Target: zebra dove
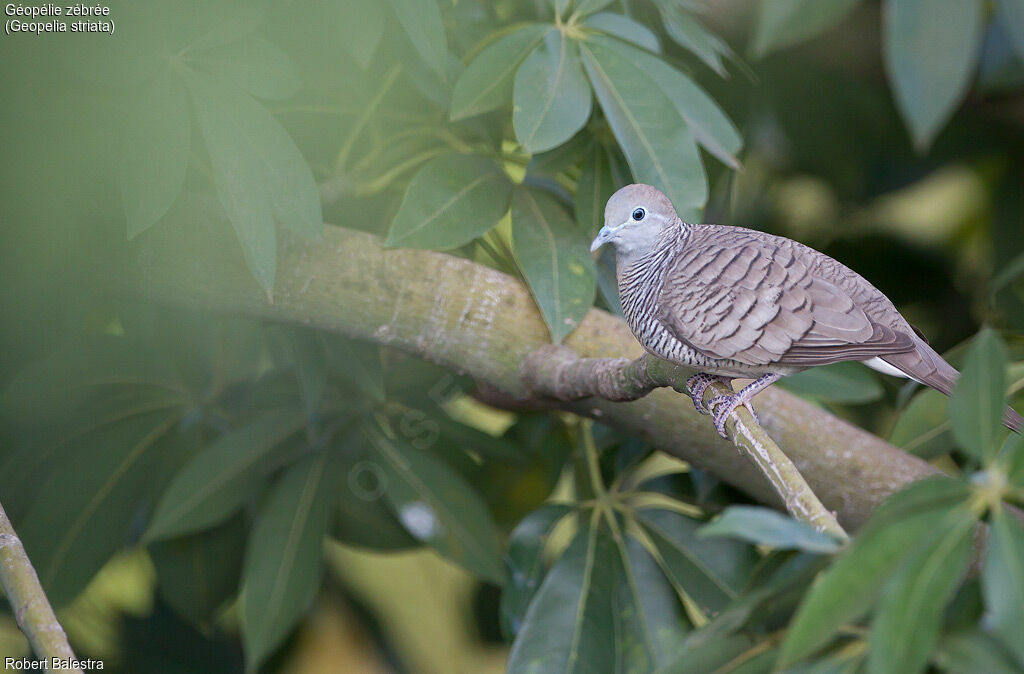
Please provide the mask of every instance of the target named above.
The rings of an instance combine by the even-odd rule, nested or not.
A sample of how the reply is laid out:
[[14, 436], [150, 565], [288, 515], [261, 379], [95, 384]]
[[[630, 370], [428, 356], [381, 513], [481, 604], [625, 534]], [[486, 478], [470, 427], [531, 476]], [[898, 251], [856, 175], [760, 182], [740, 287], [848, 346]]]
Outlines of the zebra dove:
[[[959, 373], [931, 348], [922, 334], [909, 324], [882, 292], [840, 262], [793, 240], [739, 227], [683, 223], [666, 196], [649, 185], [635, 184], [621, 188], [607, 201], [604, 225], [591, 245], [591, 252], [608, 242], [616, 248], [618, 287], [625, 318], [640, 344], [655, 356], [699, 370], [686, 384], [699, 412], [714, 414], [715, 427], [725, 437], [725, 421], [740, 405], [748, 407], [752, 397], [781, 378], [814, 366], [855, 359], [885, 374], [909, 377], [949, 396]], [[717, 397], [704, 406], [702, 395], [708, 384], [717, 379], [729, 384], [734, 377], [755, 380], [734, 395]], [[1024, 425], [1024, 418], [1008, 406], [1003, 420], [1006, 426], [1019, 433]]]

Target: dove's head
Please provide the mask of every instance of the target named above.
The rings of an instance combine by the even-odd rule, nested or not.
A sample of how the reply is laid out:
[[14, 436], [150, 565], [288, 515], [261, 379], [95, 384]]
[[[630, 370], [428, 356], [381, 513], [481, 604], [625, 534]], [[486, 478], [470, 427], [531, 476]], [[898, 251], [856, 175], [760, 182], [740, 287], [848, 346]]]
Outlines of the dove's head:
[[675, 224], [679, 220], [676, 212], [668, 198], [657, 189], [645, 184], [631, 184], [620, 189], [612, 195], [605, 208], [604, 224], [591, 246], [591, 252], [595, 251], [605, 243], [611, 243], [620, 256], [629, 257], [636, 253], [645, 252], [655, 245], [664, 229]]

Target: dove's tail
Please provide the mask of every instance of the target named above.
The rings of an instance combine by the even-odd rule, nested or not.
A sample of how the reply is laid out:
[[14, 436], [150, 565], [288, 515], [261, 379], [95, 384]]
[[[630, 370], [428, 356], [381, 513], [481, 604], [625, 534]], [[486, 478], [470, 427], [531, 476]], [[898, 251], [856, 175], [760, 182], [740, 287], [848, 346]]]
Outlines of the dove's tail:
[[[910, 378], [941, 392], [947, 396], [952, 394], [959, 372], [948, 363], [923, 340], [917, 337], [915, 350], [897, 354], [887, 354], [879, 358]], [[1002, 422], [1010, 429], [1017, 433], [1024, 433], [1024, 417], [1011, 408], [1007, 406]]]

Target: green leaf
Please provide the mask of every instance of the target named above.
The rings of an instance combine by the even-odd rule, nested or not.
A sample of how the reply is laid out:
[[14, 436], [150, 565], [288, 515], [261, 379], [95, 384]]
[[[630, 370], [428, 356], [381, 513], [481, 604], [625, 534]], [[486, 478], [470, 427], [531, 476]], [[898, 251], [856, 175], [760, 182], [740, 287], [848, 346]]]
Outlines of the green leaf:
[[162, 442], [180, 416], [167, 410], [139, 415], [78, 438], [72, 452], [66, 453], [63, 461], [54, 466], [37, 487], [38, 498], [18, 523], [18, 530], [48, 596], [55, 605], [63, 605], [72, 600], [113, 554], [128, 543], [131, 525], [146, 497], [163, 486], [164, 479], [157, 470], [167, 446]]
[[520, 632], [525, 614], [546, 573], [543, 553], [551, 534], [559, 522], [574, 510], [566, 504], [549, 504], [540, 507], [523, 519], [511, 533], [505, 558], [505, 583], [502, 589], [500, 613], [503, 631], [511, 638]]
[[251, 36], [232, 43], [197, 53], [191, 61], [202, 69], [236, 85], [256, 97], [268, 99], [286, 99], [294, 95], [299, 89], [299, 79], [291, 60], [283, 49], [263, 38]]
[[145, 536], [146, 540], [153, 541], [201, 530], [223, 522], [241, 507], [259, 473], [263, 458], [303, 426], [304, 416], [299, 410], [283, 409], [261, 415], [258, 419], [226, 434], [194, 457], [172, 480], [159, 500]]
[[490, 111], [506, 104], [512, 98], [514, 78], [521, 63], [542, 41], [546, 33], [552, 30], [549, 24], [530, 24], [520, 28], [488, 45], [465, 69], [456, 82], [453, 89], [450, 116], [453, 121]]
[[690, 597], [705, 611], [719, 611], [737, 597], [749, 578], [756, 556], [750, 546], [731, 540], [706, 540], [698, 538], [697, 531], [702, 523], [676, 512], [658, 509], [642, 511], [637, 518], [650, 537], [658, 553], [663, 569], [676, 588]]
[[447, 466], [425, 451], [417, 450], [400, 441], [393, 441], [372, 431], [371, 438], [380, 460], [379, 466], [387, 479], [385, 496], [406, 528], [414, 537], [436, 549], [440, 553], [479, 577], [500, 585], [504, 576], [497, 528], [485, 504], [473, 488]]
[[276, 270], [276, 245], [275, 220], [303, 236], [316, 237], [322, 232], [322, 218], [319, 194], [309, 166], [287, 133], [266, 109], [239, 90], [202, 73], [190, 72], [187, 80], [197, 121], [206, 143], [218, 196], [237, 234], [250, 269], [265, 289], [272, 289]]
[[618, 45], [618, 52], [654, 80], [662, 92], [670, 99], [697, 141], [710, 153], [731, 168], [738, 169], [739, 163], [735, 156], [742, 147], [742, 138], [736, 128], [711, 97], [691, 79], [656, 56], [627, 45]]
[[527, 281], [555, 342], [559, 342], [578, 325], [591, 306], [595, 291], [595, 275], [593, 259], [589, 253], [585, 236], [576, 226], [554, 198], [539, 190], [517, 189], [512, 198], [512, 239], [515, 258]]
[[1020, 60], [1024, 62], [1024, 0], [997, 0], [997, 15], [1011, 41]]
[[389, 231], [386, 246], [446, 250], [465, 244], [489, 231], [507, 213], [511, 185], [501, 168], [491, 160], [473, 156], [449, 154], [434, 159], [422, 167], [412, 179]]
[[879, 381], [866, 367], [859, 363], [848, 361], [809, 369], [786, 378], [781, 383], [788, 391], [830, 402], [850, 404], [862, 404], [882, 399], [884, 391]]
[[963, 370], [949, 402], [949, 412], [954, 434], [959, 446], [983, 462], [987, 462], [995, 456], [1001, 441], [1002, 430], [1001, 423], [1005, 407], [1007, 353], [1005, 346], [999, 336], [992, 329], [983, 329], [972, 343], [964, 360]]
[[171, 70], [164, 70], [147, 85], [137, 107], [128, 120], [122, 149], [121, 168], [121, 197], [127, 221], [127, 237], [133, 238], [162, 219], [181, 193], [185, 180], [189, 157], [191, 138], [191, 124], [188, 100], [184, 87]]
[[[319, 409], [327, 383], [328, 372], [327, 367], [327, 352], [325, 344], [320, 332], [308, 330], [292, 330], [290, 344], [304, 408], [307, 416], [314, 416]], [[352, 363], [353, 369], [359, 368], [358, 364]]]
[[1010, 433], [1004, 442], [999, 454], [998, 459], [1000, 469], [1005, 472], [1007, 480], [1013, 485], [1024, 488], [1024, 435]]
[[513, 93], [513, 126], [518, 140], [527, 152], [534, 153], [546, 151], [567, 141], [586, 124], [592, 110], [592, 96], [580, 63], [577, 43], [567, 38], [560, 30], [550, 30], [545, 35], [542, 43], [527, 56], [516, 72]]
[[700, 537], [716, 536], [731, 537], [783, 550], [796, 549], [816, 553], [833, 553], [840, 548], [840, 543], [828, 535], [790, 517], [768, 508], [751, 506], [733, 506], [728, 508], [715, 520], [698, 531]]
[[578, 226], [584, 233], [593, 234], [602, 226], [604, 210], [607, 201], [618, 188], [630, 182], [629, 169], [625, 166], [617, 152], [596, 141], [588, 148], [575, 194], [574, 209]]
[[446, 75], [447, 43], [442, 17], [436, 0], [388, 0], [395, 15], [416, 50], [431, 69], [444, 80]]
[[573, 168], [583, 157], [586, 151], [592, 143], [591, 135], [584, 129], [566, 143], [546, 152], [532, 155], [527, 166], [527, 174], [533, 176], [555, 177], [560, 173]]
[[983, 2], [979, 0], [887, 0], [884, 4], [884, 54], [888, 73], [898, 107], [912, 134], [916, 147], [920, 150], [927, 149], [938, 132], [950, 117], [967, 92], [977, 59], [983, 33]]
[[580, 16], [585, 16], [600, 11], [613, 3], [615, 0], [576, 0], [574, 7], [576, 13]]
[[655, 79], [631, 60], [629, 51], [645, 53], [621, 42], [603, 36], [594, 36], [581, 46], [584, 64], [600, 104], [637, 180], [655, 186], [668, 196], [683, 219], [695, 220], [706, 202], [708, 193], [706, 177], [694, 138], [670, 97], [663, 92]]
[[342, 46], [356, 61], [364, 71], [369, 67], [384, 31], [386, 8], [380, 0], [346, 0], [346, 2], [332, 4], [333, 8], [338, 11], [339, 31]]
[[928, 459], [945, 454], [953, 450], [955, 446], [948, 409], [948, 398], [941, 393], [932, 389], [925, 389], [916, 395], [902, 412], [889, 437], [890, 443], [916, 455]]
[[656, 34], [644, 25], [624, 15], [611, 12], [602, 12], [589, 17], [583, 22], [584, 26], [610, 35], [634, 44], [653, 52], [660, 52], [660, 44]]
[[161, 596], [180, 616], [201, 629], [208, 629], [216, 612], [235, 592], [239, 584], [246, 533], [245, 520], [240, 516], [219, 527], [197, 534], [154, 543], [147, 549], [157, 575], [157, 587]]
[[773, 51], [805, 41], [826, 31], [837, 24], [858, 4], [859, 0], [764, 0], [761, 4], [752, 49], [755, 56], [762, 57]]
[[792, 620], [779, 660], [779, 666], [789, 665], [814, 652], [827, 643], [840, 626], [863, 615], [873, 603], [886, 579], [904, 558], [915, 550], [922, 539], [939, 530], [951, 511], [970, 497], [970, 489], [964, 482], [946, 477], [933, 477], [916, 482], [883, 502], [853, 542], [851, 548], [814, 582]]
[[1018, 518], [998, 506], [991, 513], [989, 537], [986, 548], [982, 573], [982, 587], [986, 608], [993, 628], [1007, 646], [1015, 652], [1017, 658], [1024, 660], [1024, 528]]
[[611, 663], [616, 662], [616, 617], [612, 612], [616, 565], [615, 550], [610, 537], [594, 523], [582, 527], [572, 543], [548, 574], [527, 612], [522, 628], [513, 644], [507, 666], [509, 674], [544, 672], [567, 672], [606, 671]]
[[981, 671], [990, 674], [1019, 674], [1021, 669], [1010, 662], [999, 647], [999, 643], [986, 633], [973, 631], [951, 634], [944, 634], [940, 640], [935, 657], [935, 665], [940, 669], [951, 674], [976, 674]]
[[877, 614], [872, 623], [869, 642], [868, 668], [874, 674], [912, 674], [924, 670], [938, 638], [944, 607], [959, 584], [971, 555], [975, 517], [969, 508], [959, 508], [950, 512], [943, 519], [938, 539], [913, 554], [885, 586]]
[[247, 545], [242, 580], [241, 630], [248, 666], [253, 671], [280, 645], [309, 607], [319, 588], [322, 571], [322, 545], [330, 523], [331, 500], [338, 483], [335, 464], [327, 452], [321, 451], [294, 464], [275, 484], [261, 507]]
[[374, 402], [383, 402], [386, 397], [385, 392], [384, 375], [379, 346], [354, 340], [324, 332], [319, 332], [326, 348], [328, 367], [331, 373]]
[[732, 52], [722, 40], [710, 32], [706, 28], [678, 3], [673, 0], [659, 0], [658, 5], [661, 12], [666, 31], [672, 40], [698, 57], [709, 67], [722, 77], [727, 75], [721, 56], [731, 56]]

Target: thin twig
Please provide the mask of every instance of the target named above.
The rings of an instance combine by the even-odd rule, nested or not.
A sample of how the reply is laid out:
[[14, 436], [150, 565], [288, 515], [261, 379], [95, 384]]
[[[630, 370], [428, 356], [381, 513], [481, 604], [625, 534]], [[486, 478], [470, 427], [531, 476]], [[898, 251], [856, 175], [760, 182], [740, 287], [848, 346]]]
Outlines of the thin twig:
[[77, 672], [81, 674], [82, 670], [77, 668], [56, 670], [52, 668], [55, 659], [75, 661], [75, 656], [46, 596], [22, 544], [4, 510], [0, 504], [0, 582], [14, 611], [17, 623], [28, 639], [34, 653], [46, 662], [46, 671]]

